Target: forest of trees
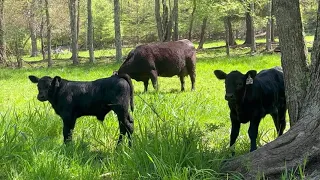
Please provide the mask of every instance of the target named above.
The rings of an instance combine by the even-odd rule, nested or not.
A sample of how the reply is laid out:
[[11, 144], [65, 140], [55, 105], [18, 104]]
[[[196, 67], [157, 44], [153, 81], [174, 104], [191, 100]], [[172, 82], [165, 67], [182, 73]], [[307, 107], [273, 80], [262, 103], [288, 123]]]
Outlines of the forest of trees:
[[[230, 0], [226, 1], [218, 0], [157, 0], [153, 1], [143, 0], [126, 0], [122, 1], [114, 0], [89, 0], [85, 1], [77, 0], [24, 0], [20, 1], [6, 0], [0, 0], [0, 55], [1, 53], [0, 64], [4, 63], [8, 56], [14, 56], [17, 61], [21, 60], [21, 56], [28, 54], [35, 56], [41, 53], [49, 55], [48, 66], [52, 65], [50, 56], [51, 50], [60, 47], [69, 48], [72, 53], [73, 64], [79, 63], [77, 56], [78, 50], [87, 50], [91, 48], [91, 56], [94, 57], [93, 49], [101, 49], [117, 47], [116, 59], [120, 60], [122, 56], [121, 47], [126, 46], [133, 47], [140, 43], [175, 40], [186, 38], [200, 43], [198, 48], [201, 48], [205, 40], [221, 40], [226, 39], [227, 44], [231, 46], [236, 44], [235, 39], [244, 39], [246, 44], [255, 51], [253, 40], [254, 36], [267, 34], [270, 41], [274, 41], [277, 34], [274, 17], [274, 12], [271, 7], [271, 0]], [[316, 0], [302, 0], [300, 4], [305, 33], [313, 34], [316, 21]], [[91, 58], [91, 62], [95, 61]]]

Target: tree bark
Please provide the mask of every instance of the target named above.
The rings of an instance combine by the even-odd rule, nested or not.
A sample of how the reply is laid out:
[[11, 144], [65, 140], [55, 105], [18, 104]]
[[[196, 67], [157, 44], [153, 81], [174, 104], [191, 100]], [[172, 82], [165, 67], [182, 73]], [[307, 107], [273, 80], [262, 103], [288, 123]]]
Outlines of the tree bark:
[[247, 10], [246, 14], [245, 12], [246, 28], [246, 36], [244, 44], [249, 45], [253, 44], [252, 43], [252, 41], [251, 37], [252, 39], [251, 33], [252, 35], [252, 17], [250, 11], [250, 7], [248, 7]]
[[232, 17], [228, 16], [226, 18], [226, 22], [225, 20], [227, 27], [228, 25], [227, 31], [228, 29], [228, 34], [229, 46], [233, 46], [236, 45], [236, 44], [234, 36], [232, 27], [231, 18]]
[[254, 20], [253, 16], [254, 12], [254, 4], [252, 1], [250, 4], [251, 23], [251, 36], [250, 34], [251, 38], [251, 53], [252, 55], [255, 51], [256, 53], [256, 49], [255, 34]]
[[163, 41], [163, 30], [161, 18], [160, 11], [160, 4], [159, 0], [155, 0], [155, 16], [157, 27], [157, 29], [159, 41]]
[[293, 0], [289, 1], [281, 0], [274, 0], [275, 13], [277, 21], [279, 36], [280, 45], [281, 51], [281, 60], [283, 68], [285, 80], [286, 95], [289, 115], [290, 119], [290, 126], [294, 125], [300, 117], [299, 112], [301, 112], [302, 104], [302, 100], [305, 96], [306, 88], [308, 83], [307, 79], [309, 70], [307, 64], [307, 49], [305, 45], [299, 4], [299, 0]]
[[294, 170], [300, 166], [304, 170], [303, 174], [307, 179], [319, 174], [318, 170], [320, 167], [320, 128], [320, 80], [319, 76], [320, 72], [320, 3], [318, 6], [317, 24], [311, 59], [310, 71], [306, 60], [307, 59], [303, 35], [303, 31], [299, 6], [299, 0], [275, 0], [274, 4], [277, 21], [281, 51], [281, 61], [284, 73], [286, 90], [286, 94], [289, 104], [290, 115], [295, 121], [287, 132], [275, 140], [252, 152], [229, 161], [225, 163], [223, 169], [227, 171], [236, 171], [244, 174], [245, 179], [256, 179], [260, 178], [269, 179], [278, 179], [284, 171], [291, 171], [295, 176]]
[[95, 61], [94, 53], [93, 40], [93, 28], [92, 11], [92, 5], [91, 0], [87, 0], [87, 7], [88, 21], [88, 25], [87, 29], [88, 39], [87, 37], [88, 41], [89, 53], [90, 58], [89, 62], [92, 63], [96, 62]]
[[0, 65], [3, 64], [7, 63], [6, 62], [7, 57], [6, 54], [5, 36], [4, 29], [5, 29], [4, 24], [4, 0], [0, 0]]
[[205, 33], [207, 22], [208, 17], [206, 16], [203, 20], [203, 22], [201, 28], [200, 40], [199, 45], [197, 49], [202, 49], [203, 47], [203, 45], [205, 41]]
[[69, 7], [70, 21], [71, 39], [71, 43], [72, 55], [73, 64], [79, 64], [78, 55], [78, 51], [77, 28], [77, 24], [76, 7], [76, 0], [69, 0], [68, 2]]
[[53, 61], [52, 63], [51, 52], [51, 31], [50, 16], [49, 11], [48, 0], [45, 0], [45, 8], [46, 14], [47, 30], [47, 43], [48, 59], [48, 67], [52, 67]]
[[30, 10], [30, 15], [29, 26], [30, 30], [31, 44], [31, 57], [33, 57], [37, 56], [38, 51], [37, 44], [36, 26], [35, 16], [36, 8], [36, 0], [32, 0]]
[[121, 37], [120, 20], [120, 7], [119, 0], [114, 0], [114, 18], [115, 34], [115, 38], [116, 54], [116, 59], [119, 63], [120, 62], [122, 58], [122, 54]]
[[46, 57], [45, 59], [46, 55], [45, 57], [44, 42], [44, 37], [43, 39], [44, 33], [44, 22], [45, 24], [44, 16], [43, 12], [45, 8], [44, 9], [43, 2], [44, 1], [40, 0], [41, 14], [41, 19], [40, 30], [40, 34], [41, 48], [41, 52], [43, 61], [45, 61]]
[[194, 20], [194, 16], [196, 9], [197, 5], [196, 7], [197, 3], [196, 2], [198, 1], [194, 0], [193, 1], [193, 7], [190, 19], [190, 23], [188, 35], [188, 39], [191, 40], [192, 38], [192, 32]]
[[77, 8], [76, 9], [77, 19], [76, 23], [77, 21], [77, 42], [79, 38], [80, 28], [80, 0], [77, 0]]
[[229, 31], [228, 27], [229, 28], [227, 21], [227, 19], [224, 20], [225, 34], [225, 38], [226, 48], [226, 52], [227, 56], [230, 56], [230, 48], [229, 41], [230, 43], [229, 39], [229, 34], [230, 36]]
[[274, 2], [274, 0], [271, 0], [271, 42], [275, 42], [275, 24], [274, 9], [275, 7], [273, 6]]
[[271, 51], [271, 47], [272, 49], [271, 44], [271, 17], [272, 19], [271, 15], [271, 11], [272, 7], [271, 6], [271, 2], [272, 1], [268, 0], [267, 6], [268, 12], [267, 26], [265, 27], [267, 27], [266, 30], [266, 49], [267, 51]]
[[173, 37], [172, 40], [175, 41], [177, 41], [179, 39], [179, 35], [178, 22], [178, 0], [174, 0], [174, 2], [173, 13], [172, 11], [173, 15], [174, 29]]

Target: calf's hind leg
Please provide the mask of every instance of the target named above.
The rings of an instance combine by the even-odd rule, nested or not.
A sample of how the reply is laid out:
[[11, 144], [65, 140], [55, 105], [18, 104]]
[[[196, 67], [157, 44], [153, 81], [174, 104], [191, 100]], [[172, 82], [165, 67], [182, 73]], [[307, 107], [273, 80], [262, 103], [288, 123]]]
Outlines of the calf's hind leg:
[[126, 111], [125, 109], [121, 107], [118, 107], [113, 110], [117, 115], [119, 124], [119, 127], [120, 133], [117, 144], [118, 146], [123, 140], [123, 136], [128, 135], [129, 140], [128, 144], [130, 148], [132, 144], [131, 136], [133, 132], [133, 120], [128, 111], [128, 107]]

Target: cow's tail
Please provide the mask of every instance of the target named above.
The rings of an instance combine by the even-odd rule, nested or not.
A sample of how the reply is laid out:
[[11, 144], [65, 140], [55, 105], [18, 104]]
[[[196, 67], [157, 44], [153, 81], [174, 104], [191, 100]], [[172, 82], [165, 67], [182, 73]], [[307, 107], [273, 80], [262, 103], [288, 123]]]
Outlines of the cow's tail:
[[125, 79], [128, 83], [130, 87], [130, 104], [131, 110], [133, 113], [134, 109], [133, 94], [134, 90], [132, 82], [130, 76], [127, 74], [118, 74], [119, 77]]

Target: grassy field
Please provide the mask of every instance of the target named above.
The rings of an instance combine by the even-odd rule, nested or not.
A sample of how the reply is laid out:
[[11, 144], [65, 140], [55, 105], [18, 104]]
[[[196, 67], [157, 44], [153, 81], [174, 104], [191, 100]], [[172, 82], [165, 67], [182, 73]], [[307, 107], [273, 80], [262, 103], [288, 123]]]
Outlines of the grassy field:
[[[180, 83], [178, 77], [166, 78], [159, 78], [159, 91], [155, 92], [151, 85], [149, 93], [143, 93], [143, 83], [134, 81], [135, 93], [134, 99], [135, 110], [132, 114], [135, 121], [134, 144], [130, 150], [125, 144], [115, 149], [118, 132], [118, 123], [114, 113], [109, 113], [102, 124], [93, 117], [83, 117], [78, 119], [74, 133], [74, 142], [68, 145], [63, 145], [62, 138], [62, 121], [54, 112], [49, 103], [41, 103], [36, 99], [37, 87], [29, 81], [28, 75], [42, 76], [46, 75], [53, 76], [58, 75], [69, 80], [92, 80], [109, 76], [121, 65], [116, 63], [99, 63], [95, 65], [84, 64], [77, 66], [59, 66], [49, 69], [44, 67], [16, 69], [0, 69], [0, 179], [147, 179], [241, 179], [241, 174], [234, 173], [226, 174], [220, 171], [220, 163], [231, 155], [228, 148], [230, 129], [229, 111], [224, 96], [224, 82], [217, 80], [212, 71], [218, 68], [227, 72], [237, 69], [244, 73], [249, 70], [254, 69], [259, 70], [280, 65], [280, 58], [278, 54], [249, 56], [244, 54], [235, 56], [228, 58], [223, 56], [224, 50], [202, 51], [198, 53], [196, 87], [196, 91], [191, 92], [190, 78], [186, 80], [186, 92], [180, 92]], [[261, 123], [258, 136], [259, 146], [271, 141], [277, 136], [271, 119], [268, 115]], [[236, 155], [246, 154], [249, 149], [249, 139], [247, 133], [248, 125], [243, 125], [236, 146]], [[238, 50], [232, 50], [235, 55]]]

